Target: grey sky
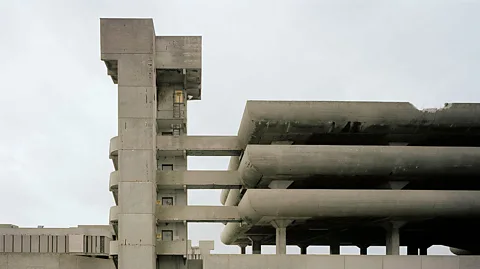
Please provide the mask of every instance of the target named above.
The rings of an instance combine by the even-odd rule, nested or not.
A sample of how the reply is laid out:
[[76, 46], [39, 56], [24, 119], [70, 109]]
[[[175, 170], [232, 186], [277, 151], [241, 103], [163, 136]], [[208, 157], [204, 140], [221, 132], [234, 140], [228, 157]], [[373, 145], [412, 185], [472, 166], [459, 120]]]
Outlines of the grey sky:
[[[106, 68], [99, 58], [99, 17], [150, 17], [154, 19], [157, 35], [203, 35], [203, 62], [202, 101], [189, 103], [189, 134], [236, 134], [246, 99], [289, 100], [360, 100], [409, 101], [419, 107], [439, 107], [445, 102], [480, 102], [480, 34], [480, 1], [311, 1], [138, 1], [100, 0], [69, 1], [61, 0], [28, 1], [2, 0], [0, 4], [0, 24], [2, 28], [0, 47], [0, 77], [2, 81], [0, 103], [0, 223], [12, 223], [23, 226], [45, 225], [59, 227], [81, 224], [106, 224], [113, 199], [108, 189], [109, 173], [114, 169], [108, 157], [109, 139], [117, 134], [117, 89], [106, 74]], [[238, 252], [238, 248], [221, 246], [219, 239], [222, 224], [196, 224], [190, 230], [190, 239], [216, 239], [217, 252]], [[189, 158], [189, 169], [227, 169], [228, 158]], [[218, 191], [196, 191], [189, 194], [190, 204], [219, 204]], [[430, 253], [446, 253], [440, 247]], [[290, 251], [299, 252], [293, 246]]]

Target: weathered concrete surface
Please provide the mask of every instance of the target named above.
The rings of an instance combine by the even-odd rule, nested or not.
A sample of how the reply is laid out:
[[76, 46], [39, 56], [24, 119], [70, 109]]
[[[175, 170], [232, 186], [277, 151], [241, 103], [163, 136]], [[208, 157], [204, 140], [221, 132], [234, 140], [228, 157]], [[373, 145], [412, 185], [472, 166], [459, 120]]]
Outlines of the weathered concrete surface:
[[253, 269], [262, 269], [266, 268], [273, 269], [290, 269], [294, 268], [313, 269], [323, 268], [334, 269], [476, 269], [480, 268], [480, 256], [464, 256], [460, 257], [456, 256], [345, 256], [335, 255], [331, 256], [323, 255], [205, 255], [203, 262], [203, 269], [242, 269], [246, 268]]
[[237, 136], [177, 136], [179, 137], [171, 136], [157, 136], [157, 149], [162, 152], [162, 156], [166, 156], [170, 155], [175, 156], [182, 156], [184, 151], [187, 156], [235, 156], [240, 155], [243, 150], [239, 143]]
[[42, 268], [49, 269], [93, 269], [91, 268], [100, 269], [115, 269], [114, 262], [110, 259], [77, 256], [68, 254], [35, 254], [31, 253], [27, 254], [15, 253], [10, 254], [0, 254], [0, 269], [38, 269]]
[[[456, 145], [480, 144], [475, 140], [479, 137], [480, 115], [480, 104], [458, 103], [449, 104], [443, 108], [439, 109], [419, 110], [409, 103], [403, 102], [370, 102], [294, 101], [247, 101], [238, 134], [241, 145], [254, 144], [269, 144], [273, 141], [292, 141], [296, 144], [306, 144], [387, 145], [392, 142], [404, 142], [419, 145], [429, 144], [436, 145], [451, 141], [451, 136], [456, 134]], [[450, 137], [443, 136], [447, 131]]]
[[470, 147], [419, 147], [397, 146], [341, 146], [319, 145], [248, 145], [238, 168], [243, 184], [251, 188], [255, 187], [261, 179], [269, 177], [276, 179], [303, 179], [313, 175], [330, 176], [365, 176], [404, 177], [433, 176], [473, 176], [480, 175], [480, 148]]
[[208, 171], [201, 170], [197, 171], [157, 171], [157, 187], [160, 189], [181, 189], [185, 187], [188, 189], [218, 189], [229, 188], [239, 189], [241, 185], [240, 179], [237, 171]]
[[237, 222], [241, 221], [238, 210], [236, 206], [164, 206], [158, 205], [156, 211], [156, 215], [161, 217], [162, 221], [171, 222], [181, 222], [185, 221], [192, 222]]

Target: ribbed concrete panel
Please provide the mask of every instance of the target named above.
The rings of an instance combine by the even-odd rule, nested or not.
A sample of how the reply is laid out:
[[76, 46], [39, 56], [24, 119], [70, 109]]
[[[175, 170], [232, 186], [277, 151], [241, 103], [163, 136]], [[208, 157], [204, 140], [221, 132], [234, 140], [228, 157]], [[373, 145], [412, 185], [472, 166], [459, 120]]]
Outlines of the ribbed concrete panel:
[[330, 146], [308, 145], [248, 145], [238, 169], [243, 183], [250, 187], [255, 187], [262, 177], [289, 178], [289, 179], [302, 178], [314, 175], [329, 176], [389, 176], [393, 177], [436, 176], [465, 176], [480, 175], [480, 148], [470, 147], [419, 147], [397, 146]]

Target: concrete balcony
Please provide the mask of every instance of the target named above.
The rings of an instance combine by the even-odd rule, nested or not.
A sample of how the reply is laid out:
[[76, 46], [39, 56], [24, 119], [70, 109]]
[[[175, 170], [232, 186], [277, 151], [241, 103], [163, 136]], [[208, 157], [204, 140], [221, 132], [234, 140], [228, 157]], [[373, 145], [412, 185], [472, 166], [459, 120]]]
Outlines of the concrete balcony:
[[109, 220], [111, 224], [115, 224], [118, 223], [119, 206], [113, 206], [110, 208], [109, 219]]
[[[238, 210], [236, 206], [164, 206], [158, 205], [156, 209], [156, 214], [158, 221], [167, 222], [181, 222], [185, 221], [190, 222], [241, 222], [241, 219]], [[161, 216], [161, 218], [157, 217]]]
[[118, 136], [116, 136], [110, 139], [109, 155], [109, 158], [112, 160], [115, 170], [118, 170], [118, 153], [119, 147], [120, 145]]
[[157, 148], [161, 153], [162, 156], [183, 156], [185, 151], [186, 156], [236, 156], [240, 155], [243, 149], [240, 145], [237, 136], [177, 136], [179, 137], [171, 136], [157, 136]]
[[181, 189], [185, 188], [190, 189], [239, 189], [241, 186], [241, 182], [237, 171], [157, 171], [156, 179], [157, 181], [157, 187], [160, 189]]
[[118, 187], [119, 177], [119, 173], [118, 171], [114, 171], [110, 173], [109, 185], [109, 189], [112, 193], [114, 197], [114, 199], [117, 205], [118, 205]]
[[167, 241], [157, 240], [156, 245], [156, 251], [157, 255], [181, 255], [186, 256], [188, 252], [187, 251], [187, 247], [189, 247], [189, 245], [184, 241], [179, 240], [171, 241]]
[[109, 255], [112, 256], [118, 255], [118, 241], [110, 241], [110, 251]]

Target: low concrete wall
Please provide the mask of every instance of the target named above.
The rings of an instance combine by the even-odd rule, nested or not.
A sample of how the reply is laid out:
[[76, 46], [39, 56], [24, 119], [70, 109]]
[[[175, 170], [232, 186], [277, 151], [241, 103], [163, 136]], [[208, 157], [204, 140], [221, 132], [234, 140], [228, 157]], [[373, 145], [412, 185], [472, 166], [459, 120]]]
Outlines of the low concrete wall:
[[301, 268], [304, 269], [345, 269], [476, 269], [480, 268], [480, 256], [350, 256], [344, 255], [340, 256], [318, 255], [204, 255], [203, 265], [203, 269], [291, 269]]
[[104, 259], [98, 258], [77, 256], [68, 254], [54, 254], [12, 253], [4, 254], [0, 254], [0, 269], [94, 269], [115, 269], [115, 265], [111, 259]]

